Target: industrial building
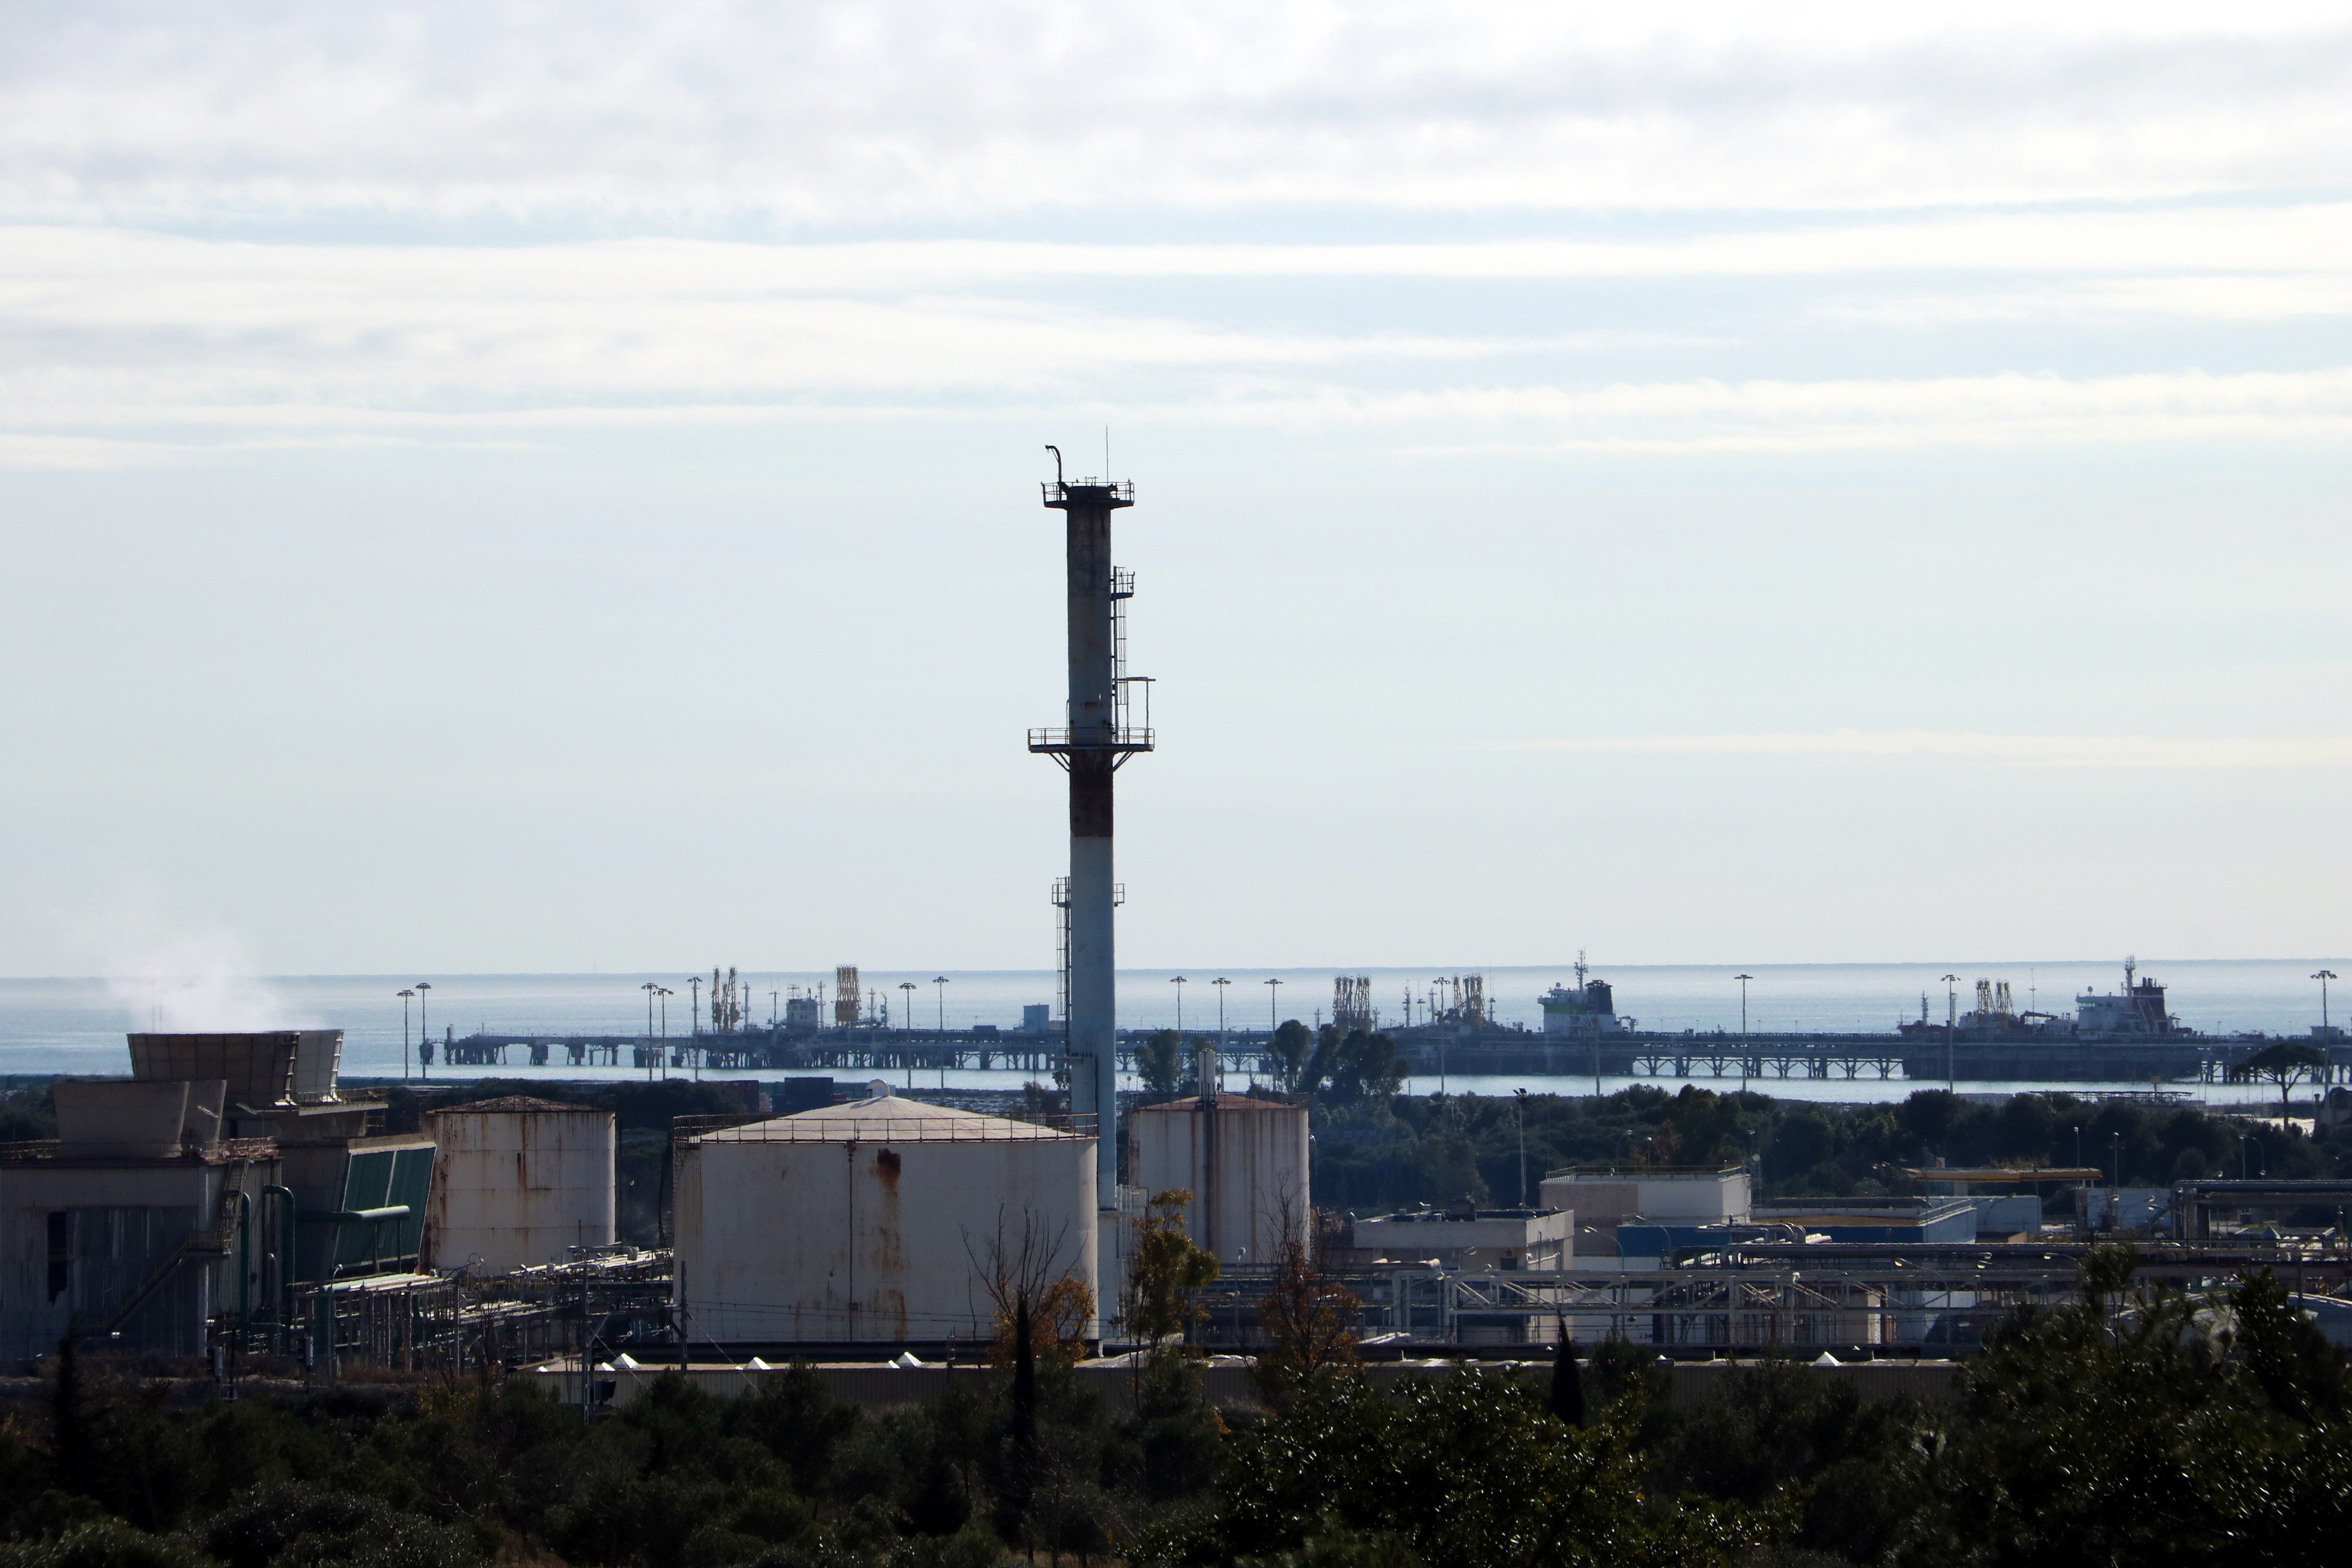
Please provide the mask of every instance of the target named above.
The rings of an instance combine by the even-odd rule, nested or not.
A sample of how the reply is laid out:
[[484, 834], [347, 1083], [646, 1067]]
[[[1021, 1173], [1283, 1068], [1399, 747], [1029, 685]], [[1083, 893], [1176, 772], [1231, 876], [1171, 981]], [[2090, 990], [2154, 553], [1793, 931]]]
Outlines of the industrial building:
[[728, 1346], [973, 1342], [992, 1333], [997, 1292], [1013, 1274], [1037, 1284], [1075, 1277], [1099, 1303], [1096, 1138], [1083, 1116], [1066, 1128], [983, 1115], [899, 1098], [878, 1080], [860, 1100], [734, 1125], [681, 1131], [674, 1141], [676, 1298], [693, 1341]]
[[433, 1110], [425, 1119], [436, 1153], [429, 1209], [427, 1268], [481, 1275], [504, 1275], [527, 1266], [561, 1261], [575, 1249], [613, 1245], [615, 1221], [615, 1117], [613, 1111], [515, 1095]]
[[1633, 1218], [1695, 1224], [1717, 1224], [1747, 1219], [1751, 1208], [1749, 1172], [1743, 1165], [1690, 1169], [1616, 1168], [1566, 1170], [1548, 1173], [1539, 1184], [1540, 1207], [1572, 1209], [1584, 1225], [1612, 1224]]
[[340, 1030], [130, 1036], [131, 1079], [58, 1080], [58, 1139], [0, 1149], [0, 1358], [25, 1359], [52, 1352], [64, 1338], [118, 1351], [172, 1356], [200, 1355], [217, 1330], [288, 1340], [297, 1327], [299, 1298], [329, 1300], [348, 1284], [415, 1270], [434, 1154], [430, 1139], [371, 1131], [381, 1108], [340, 1098]]
[[1353, 1220], [1349, 1235], [1350, 1262], [1356, 1267], [1404, 1264], [1479, 1273], [1489, 1271], [1556, 1270], [1569, 1267], [1574, 1259], [1574, 1215], [1567, 1210], [1481, 1210], [1467, 1199], [1450, 1205]]
[[1185, 1221], [1192, 1240], [1228, 1268], [1276, 1258], [1284, 1241], [1306, 1242], [1311, 1221], [1308, 1112], [1305, 1106], [1225, 1092], [1216, 1087], [1213, 1054], [1203, 1052], [1203, 1082], [1212, 1086], [1201, 1095], [1131, 1110], [1129, 1123], [1129, 1166], [1131, 1184], [1149, 1194], [1177, 1188], [1192, 1193]]
[[274, 1146], [266, 1140], [224, 1140], [218, 1135], [226, 1086], [217, 1079], [199, 1083], [58, 1079], [54, 1086], [60, 1136], [54, 1143], [0, 1151], [0, 1360], [25, 1361], [51, 1352], [69, 1334], [83, 1334], [113, 1348], [178, 1357], [203, 1354], [210, 1321], [219, 1312], [249, 1306], [264, 1288], [261, 1260], [252, 1244], [251, 1218], [278, 1179]]

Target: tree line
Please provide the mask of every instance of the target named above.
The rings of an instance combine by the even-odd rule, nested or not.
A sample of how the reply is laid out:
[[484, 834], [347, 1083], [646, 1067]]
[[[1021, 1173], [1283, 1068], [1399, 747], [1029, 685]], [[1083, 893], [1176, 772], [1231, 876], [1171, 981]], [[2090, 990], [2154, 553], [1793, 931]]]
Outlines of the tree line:
[[[1129, 1563], [1142, 1568], [1419, 1568], [1444, 1564], [1951, 1568], [2059, 1563], [2302, 1563], [2331, 1558], [2352, 1517], [2352, 1373], [2266, 1273], [2207, 1296], [2132, 1290], [2127, 1250], [2095, 1251], [2071, 1303], [2013, 1315], [1967, 1365], [1956, 1400], [1873, 1402], [1789, 1359], [1766, 1359], [1704, 1405], [1670, 1403], [1661, 1365], [1644, 1347], [1615, 1340], [1533, 1368], [1461, 1366], [1381, 1386], [1312, 1332], [1274, 1341], [1264, 1408], [1216, 1410], [1174, 1339], [1134, 1368], [1131, 1405], [1116, 1411], [1064, 1353], [1033, 1343], [1008, 1377], [957, 1383], [934, 1403], [870, 1414], [834, 1397], [817, 1371], [794, 1366], [740, 1396], [719, 1400], [667, 1373], [608, 1417], [586, 1424], [532, 1374], [173, 1406], [163, 1385], [62, 1360], [48, 1405], [0, 1419], [0, 1568], [420, 1568], [499, 1563], [652, 1568], [994, 1568], [1010, 1562]], [[1189, 1259], [1161, 1248], [1178, 1319]], [[1297, 1311], [1276, 1287], [1265, 1310]]]
[[1889, 1104], [1832, 1105], [1686, 1086], [1675, 1092], [1640, 1084], [1603, 1097], [1529, 1094], [1522, 1109], [1510, 1096], [1399, 1095], [1342, 1101], [1327, 1095], [1314, 1098], [1312, 1187], [1318, 1205], [1369, 1212], [1470, 1196], [1481, 1203], [1517, 1201], [1522, 1132], [1530, 1173], [1582, 1165], [1655, 1166], [1753, 1163], [1765, 1198], [1904, 1194], [1924, 1190], [1906, 1172], [1936, 1164], [2094, 1167], [2130, 1186], [2168, 1186], [2178, 1180], [2240, 1174], [2286, 1177], [2352, 1176], [2352, 1131], [2323, 1129], [2311, 1137], [2273, 1119], [2214, 1113], [2190, 1102], [2084, 1098], [2063, 1092], [2026, 1093], [1990, 1101], [1927, 1089]]

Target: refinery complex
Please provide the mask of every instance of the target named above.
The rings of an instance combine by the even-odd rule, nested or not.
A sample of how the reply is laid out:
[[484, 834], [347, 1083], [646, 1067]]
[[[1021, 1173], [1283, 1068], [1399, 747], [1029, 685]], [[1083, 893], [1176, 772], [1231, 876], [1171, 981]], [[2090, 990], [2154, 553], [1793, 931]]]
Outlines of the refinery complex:
[[[793, 994], [760, 1024], [736, 975], [714, 972], [681, 1037], [483, 1034], [422, 1041], [419, 1063], [547, 1068], [545, 1093], [483, 1099], [343, 1083], [340, 1030], [131, 1034], [124, 1076], [58, 1079], [55, 1140], [0, 1147], [0, 1358], [26, 1363], [69, 1343], [93, 1352], [303, 1369], [516, 1370], [592, 1411], [665, 1366], [731, 1388], [793, 1359], [929, 1366], [980, 1359], [1013, 1299], [1047, 1300], [1099, 1361], [1139, 1348], [1128, 1300], [1138, 1235], [1159, 1199], [1216, 1266], [1192, 1335], [1206, 1347], [1249, 1348], [1255, 1304], [1287, 1269], [1343, 1281], [1364, 1345], [1402, 1357], [1619, 1336], [1684, 1355], [1780, 1346], [1848, 1357], [1963, 1350], [2016, 1306], [2066, 1295], [2091, 1229], [2136, 1233], [2148, 1276], [2192, 1285], [2254, 1267], [2293, 1268], [2311, 1302], [2332, 1304], [2352, 1259], [2305, 1247], [2272, 1218], [2352, 1199], [2352, 1184], [2198, 1178], [2161, 1190], [2121, 1187], [2093, 1164], [1906, 1172], [1925, 1195], [1764, 1203], [1750, 1168], [1640, 1163], [1524, 1173], [1514, 1206], [1456, 1203], [1366, 1215], [1317, 1208], [1308, 1104], [1272, 1090], [1273, 1030], [1188, 1036], [1188, 1089], [1149, 1097], [1118, 1088], [1148, 1038], [1116, 1017], [1116, 779], [1155, 747], [1145, 680], [1129, 670], [1126, 614], [1136, 577], [1114, 563], [1113, 519], [1136, 503], [1129, 484], [1061, 474], [1042, 496], [1066, 529], [1067, 659], [1065, 718], [1025, 737], [1066, 774], [1070, 848], [1054, 879], [1062, 992], [1010, 1028], [913, 1029], [844, 966], [830, 994]], [[1498, 1026], [1480, 975], [1455, 975], [1385, 1008], [1364, 976], [1341, 977], [1328, 1012], [1338, 1035], [1385, 1037], [1417, 1085], [1460, 1074], [2027, 1079], [2152, 1083], [2226, 1077], [2270, 1042], [2180, 1029], [2159, 982], [2126, 966], [2121, 992], [2079, 996], [2070, 1016], [2020, 1009], [1998, 981], [1874, 1035], [1649, 1032], [1581, 963], [1543, 998], [1540, 1029]], [[745, 1074], [728, 1113], [677, 1116], [667, 1127], [650, 1234], [623, 1235], [615, 1115], [564, 1097], [561, 1068], [591, 1065]], [[948, 1066], [1014, 1068], [1035, 1075], [1030, 1092], [981, 1106], [892, 1088], [880, 1072]], [[2338, 1030], [2316, 1030], [2311, 1084], [2326, 1087], [2351, 1062]], [[2342, 1113], [2352, 1096], [2333, 1089], [2317, 1114]]]

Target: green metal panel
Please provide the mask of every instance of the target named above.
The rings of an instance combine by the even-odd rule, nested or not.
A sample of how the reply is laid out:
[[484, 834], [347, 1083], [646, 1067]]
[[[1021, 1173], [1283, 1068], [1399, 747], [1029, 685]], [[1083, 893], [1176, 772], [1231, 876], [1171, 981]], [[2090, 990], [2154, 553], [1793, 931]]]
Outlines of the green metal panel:
[[429, 1197], [435, 1148], [426, 1146], [396, 1151], [387, 1204], [407, 1206], [409, 1216], [387, 1227], [387, 1243], [395, 1243], [404, 1266], [413, 1268], [419, 1252]]
[[341, 1208], [348, 1212], [406, 1205], [410, 1212], [406, 1218], [371, 1223], [347, 1222], [338, 1226], [334, 1258], [336, 1274], [364, 1272], [378, 1265], [387, 1269], [413, 1268], [419, 1251], [431, 1177], [433, 1148], [353, 1150], [347, 1164]]

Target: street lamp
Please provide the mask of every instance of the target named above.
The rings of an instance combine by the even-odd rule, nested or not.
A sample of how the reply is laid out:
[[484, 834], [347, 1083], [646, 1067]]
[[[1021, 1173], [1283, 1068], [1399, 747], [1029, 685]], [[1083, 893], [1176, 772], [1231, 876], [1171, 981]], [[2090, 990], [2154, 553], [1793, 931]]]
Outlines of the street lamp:
[[648, 980], [641, 988], [647, 994], [647, 1048], [651, 1049], [655, 1035], [655, 1009], [656, 994], [661, 989], [657, 984]]
[[918, 989], [916, 982], [899, 982], [898, 988], [907, 994], [902, 998], [902, 1026], [906, 1032], [908, 1046], [905, 1065], [908, 1075], [908, 1085], [912, 1089], [914, 1066], [912, 1047], [914, 1029], [912, 1007], [912, 993]]
[[432, 987], [430, 983], [418, 981], [414, 987], [417, 994], [419, 1079], [428, 1076], [424, 1068], [430, 1060], [429, 1025], [427, 1018], [427, 994]]
[[1221, 1042], [1225, 1033], [1224, 1002], [1225, 998], [1225, 990], [1232, 983], [1228, 978], [1220, 976], [1213, 980], [1211, 984], [1217, 988], [1219, 1016], [1219, 1032]]
[[404, 1045], [403, 1075], [404, 1083], [410, 1078], [410, 1001], [416, 994], [413, 989], [404, 988], [395, 994], [404, 1001]]
[[1524, 1110], [1528, 1090], [1522, 1087], [1515, 1089], [1515, 1113], [1518, 1147], [1518, 1207], [1523, 1210], [1528, 1206], [1527, 1163], [1524, 1121]]
[[2322, 1029], [2324, 1034], [2328, 1030], [2327, 982], [2338, 977], [2333, 971], [2323, 969], [2310, 977], [2321, 982], [2323, 999], [2323, 1014]]
[[1956, 988], [1958, 975], [1948, 973], [1942, 979], [1948, 985], [1948, 1093], [1956, 1091], [1955, 1047], [1956, 1031]]
[[1746, 1091], [1748, 1086], [1748, 984], [1755, 977], [1744, 973], [1736, 976], [1741, 986], [1741, 1039], [1742, 1092]]
[[658, 987], [656, 993], [660, 1004], [660, 1039], [652, 1053], [648, 1067], [649, 1081], [652, 1077], [654, 1067], [658, 1065], [665, 1079], [667, 1075], [667, 1000], [675, 994], [671, 988]]
[[1276, 1019], [1277, 1007], [1278, 987], [1284, 983], [1278, 978], [1270, 978], [1264, 982], [1269, 988], [1269, 1018], [1270, 1042], [1272, 1035], [1278, 1027]]
[[949, 977], [939, 975], [934, 977], [934, 984], [938, 997], [938, 1032], [940, 1037], [943, 1041], [945, 1037], [944, 1019], [944, 985], [949, 983]]
[[1176, 1029], [1181, 1037], [1183, 1029], [1182, 1014], [1182, 988], [1188, 982], [1187, 977], [1181, 974], [1171, 977], [1171, 983], [1177, 987]]

